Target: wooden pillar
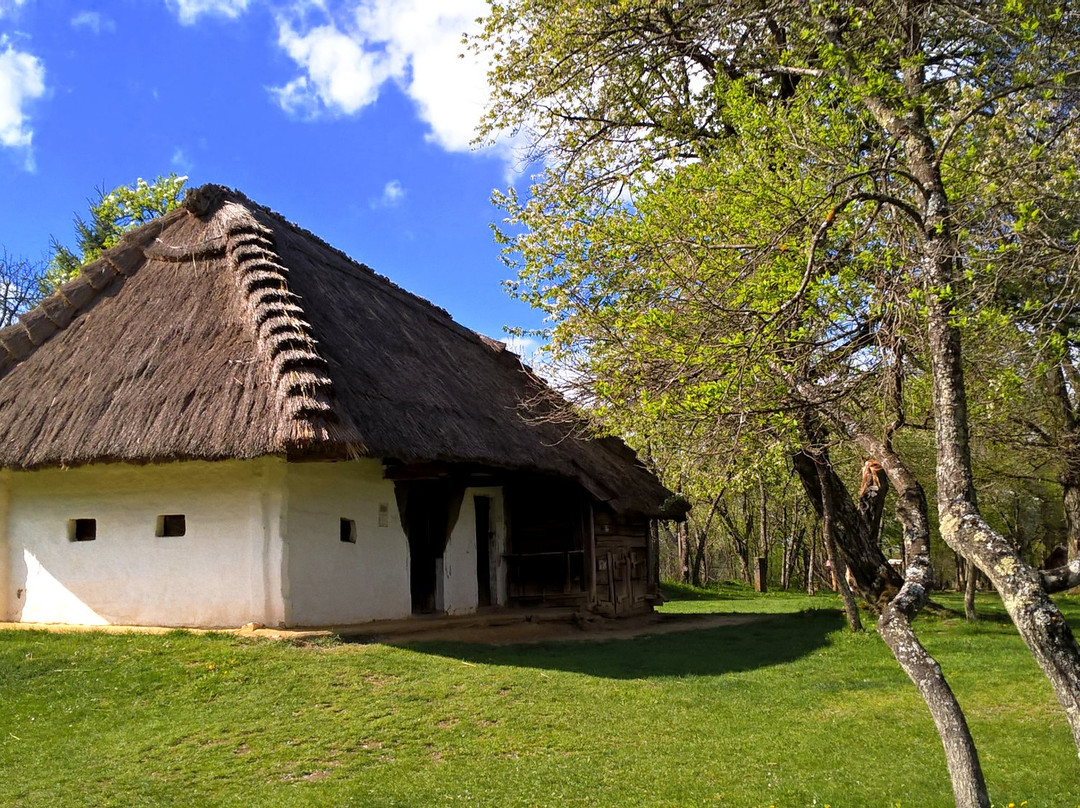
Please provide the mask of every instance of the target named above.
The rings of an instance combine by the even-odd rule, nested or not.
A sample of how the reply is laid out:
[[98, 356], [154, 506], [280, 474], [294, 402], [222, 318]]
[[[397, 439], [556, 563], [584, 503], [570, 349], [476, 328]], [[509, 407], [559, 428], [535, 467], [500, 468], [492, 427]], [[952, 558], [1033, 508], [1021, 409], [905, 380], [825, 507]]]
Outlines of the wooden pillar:
[[648, 523], [647, 554], [647, 566], [646, 570], [647, 584], [646, 590], [649, 595], [657, 595], [660, 590], [659, 585], [660, 581], [659, 560], [659, 525], [657, 520], [651, 518]]
[[595, 527], [595, 515], [593, 505], [590, 499], [587, 503], [586, 518], [587, 522], [586, 545], [586, 557], [585, 564], [587, 568], [588, 584], [588, 605], [594, 605], [597, 601], [597, 562]]
[[755, 591], [763, 593], [767, 591], [767, 558], [759, 556], [755, 558], [754, 573], [754, 585]]

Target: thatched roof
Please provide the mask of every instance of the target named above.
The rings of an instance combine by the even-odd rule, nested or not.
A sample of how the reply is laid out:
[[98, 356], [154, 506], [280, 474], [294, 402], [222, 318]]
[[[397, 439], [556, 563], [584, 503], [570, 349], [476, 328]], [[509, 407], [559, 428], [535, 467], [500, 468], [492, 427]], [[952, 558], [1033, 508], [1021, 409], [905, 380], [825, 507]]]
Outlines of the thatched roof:
[[669, 494], [620, 441], [567, 438], [565, 425], [539, 422], [523, 413], [522, 403], [549, 391], [505, 346], [460, 326], [444, 311], [407, 292], [308, 233], [239, 194], [215, 185], [190, 192], [182, 208], [136, 230], [14, 325], [0, 331], [0, 466], [20, 469], [110, 461], [146, 463], [186, 459], [249, 458], [271, 454], [295, 458], [368, 456], [410, 462], [449, 462], [530, 471], [574, 479], [617, 510], [660, 515]]

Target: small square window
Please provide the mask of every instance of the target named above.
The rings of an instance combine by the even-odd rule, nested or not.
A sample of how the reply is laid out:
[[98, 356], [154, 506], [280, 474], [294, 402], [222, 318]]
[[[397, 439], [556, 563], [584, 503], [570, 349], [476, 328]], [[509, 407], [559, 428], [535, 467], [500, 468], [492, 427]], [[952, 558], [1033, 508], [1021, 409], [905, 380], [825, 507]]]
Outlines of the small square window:
[[70, 541], [75, 542], [92, 541], [96, 539], [96, 519], [90, 518], [79, 518], [68, 520], [68, 537]]
[[389, 527], [389, 507], [387, 503], [380, 503], [378, 509], [378, 527]]
[[355, 521], [350, 519], [340, 518], [340, 541], [348, 543], [356, 543], [356, 530]]
[[178, 537], [186, 535], [186, 516], [181, 514], [158, 515], [156, 527], [156, 536], [161, 537]]

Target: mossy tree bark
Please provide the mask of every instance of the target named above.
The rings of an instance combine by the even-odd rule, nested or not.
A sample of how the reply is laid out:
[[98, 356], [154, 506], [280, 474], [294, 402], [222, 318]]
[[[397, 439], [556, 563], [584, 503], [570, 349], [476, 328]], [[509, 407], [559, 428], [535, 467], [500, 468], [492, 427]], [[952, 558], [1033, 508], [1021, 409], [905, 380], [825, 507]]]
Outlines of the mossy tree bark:
[[[1062, 705], [1080, 753], [1080, 650], [1070, 629], [1045, 588], [1038, 571], [1025, 562], [1007, 540], [989, 526], [978, 509], [972, 465], [961, 344], [954, 293], [963, 280], [956, 258], [960, 254], [938, 146], [927, 125], [924, 104], [930, 93], [927, 86], [923, 24], [933, 0], [914, 0], [901, 5], [899, 23], [904, 59], [899, 72], [904, 99], [891, 98], [872, 92], [866, 79], [849, 65], [843, 69], [848, 80], [866, 92], [861, 102], [883, 130], [904, 150], [906, 169], [919, 187], [920, 206], [908, 214], [918, 231], [918, 263], [923, 285], [931, 376], [937, 461], [936, 468], [939, 521], [941, 536], [948, 545], [980, 568], [1001, 596], [1010, 617], [1048, 679]], [[833, 26], [827, 33], [828, 42], [841, 53], [847, 48], [842, 29]]]
[[[932, 579], [926, 496], [920, 484], [889, 446], [866, 435], [854, 435], [856, 442], [881, 460], [880, 474], [871, 474], [856, 503], [833, 468], [825, 451], [797, 453], [792, 460], [814, 507], [822, 515], [824, 524], [831, 524], [838, 548], [847, 562], [862, 596], [879, 613], [878, 632], [898, 663], [919, 690], [935, 722], [943, 746], [957, 806], [987, 808], [990, 804], [978, 754], [963, 712], [936, 660], [928, 653], [915, 634], [911, 623], [927, 602]], [[881, 516], [889, 479], [898, 491], [897, 514], [903, 528], [908, 567], [903, 579], [891, 568], [878, 542]]]
[[[1038, 571], [1024, 561], [1008, 541], [989, 526], [978, 509], [971, 458], [966, 395], [963, 370], [960, 331], [953, 321], [954, 307], [949, 291], [959, 280], [955, 259], [957, 252], [951, 225], [949, 204], [933, 143], [917, 111], [903, 118], [890, 112], [878, 111], [884, 126], [902, 139], [908, 149], [910, 169], [925, 190], [922, 268], [926, 280], [928, 329], [935, 417], [939, 523], [944, 542], [977, 565], [998, 591], [1011, 618], [1049, 680], [1064, 710], [1080, 751], [1080, 650], [1069, 627], [1044, 587]], [[922, 93], [922, 67], [907, 67], [907, 83], [912, 94]]]
[[[1075, 387], [1077, 372], [1075, 367], [1068, 357], [1063, 357], [1047, 370], [1047, 387], [1057, 415], [1062, 466], [1060, 477], [1063, 492], [1063, 509], [1066, 521], [1067, 554], [1070, 561], [1080, 559], [1080, 418], [1076, 398], [1080, 393]], [[1070, 379], [1075, 389], [1070, 392]]]

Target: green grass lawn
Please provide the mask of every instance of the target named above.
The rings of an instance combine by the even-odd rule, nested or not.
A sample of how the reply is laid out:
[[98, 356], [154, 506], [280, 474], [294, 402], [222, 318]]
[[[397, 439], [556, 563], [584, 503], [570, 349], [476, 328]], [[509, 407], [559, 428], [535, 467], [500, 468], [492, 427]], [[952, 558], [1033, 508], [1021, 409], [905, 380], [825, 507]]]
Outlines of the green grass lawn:
[[[635, 639], [496, 647], [446, 643], [401, 647], [333, 642], [309, 645], [177, 632], [163, 636], [0, 632], [0, 806], [195, 805], [302, 805], [413, 806], [470, 805], [945, 806], [952, 800], [937, 735], [922, 703], [875, 634], [849, 635], [832, 596], [756, 595], [736, 586], [710, 592], [680, 590], [665, 612], [743, 612], [769, 615], [757, 623]], [[968, 713], [996, 806], [1080, 806], [1080, 766], [1064, 719], [1042, 675], [1009, 625], [995, 618], [968, 626], [961, 619], [920, 620], [922, 639], [941, 662]], [[1080, 628], [1080, 599], [1061, 599], [1072, 625]], [[1001, 611], [989, 597], [979, 605], [993, 618]]]

